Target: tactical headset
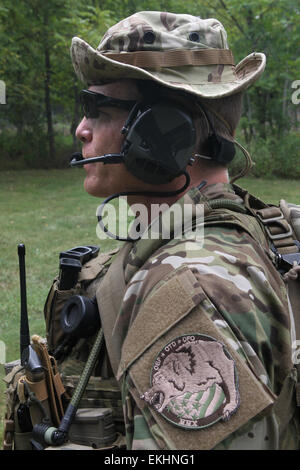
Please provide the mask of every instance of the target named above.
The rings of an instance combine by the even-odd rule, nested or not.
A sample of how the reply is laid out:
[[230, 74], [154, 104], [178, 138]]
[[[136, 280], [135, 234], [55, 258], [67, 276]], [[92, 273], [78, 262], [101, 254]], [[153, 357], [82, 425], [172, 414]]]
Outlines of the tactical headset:
[[[92, 119], [98, 117], [100, 107], [111, 106], [131, 110], [121, 132], [125, 137], [121, 152], [116, 154], [108, 154], [84, 159], [80, 152], [73, 154], [70, 164], [72, 167], [81, 166], [92, 163], [101, 162], [105, 164], [124, 163], [128, 171], [143, 182], [153, 184], [163, 184], [171, 181], [178, 176], [185, 175], [186, 180], [184, 185], [177, 190], [156, 192], [150, 191], [130, 191], [114, 194], [105, 199], [98, 209], [98, 221], [100, 228], [112, 238], [122, 241], [137, 241], [130, 238], [122, 238], [108, 231], [103, 223], [102, 216], [105, 205], [113, 199], [120, 196], [137, 195], [143, 195], [151, 197], [172, 197], [181, 193], [188, 188], [190, 181], [189, 174], [186, 170], [187, 165], [192, 164], [195, 160], [196, 130], [191, 115], [183, 108], [173, 102], [162, 97], [154, 100], [149, 97], [141, 102], [135, 102], [111, 98], [104, 95], [87, 90], [82, 90], [81, 97], [85, 116]], [[208, 158], [220, 163], [228, 163], [234, 158], [235, 150], [233, 143], [216, 134], [211, 122], [204, 108], [200, 107], [209, 124], [210, 132], [206, 145], [207, 149], [206, 153]], [[207, 182], [201, 182], [201, 188]]]
[[[88, 90], [83, 90], [81, 94], [85, 116], [93, 118], [97, 116], [96, 110], [91, 109], [91, 98], [99, 100], [96, 106], [100, 107], [110, 106], [126, 108], [133, 106], [122, 131], [125, 137], [121, 152], [117, 154], [108, 154], [84, 159], [79, 152], [73, 154], [70, 166], [81, 166], [91, 163], [99, 162], [108, 163], [124, 163], [128, 171], [136, 177], [144, 182], [152, 184], [162, 184], [170, 182], [179, 175], [185, 174], [186, 167], [195, 161], [196, 130], [191, 116], [186, 109], [171, 101], [162, 98], [151, 103], [146, 101], [138, 102], [114, 99]], [[210, 132], [207, 142], [207, 156], [214, 161], [227, 164], [233, 159], [235, 152], [233, 143], [216, 134], [209, 118], [202, 105], [200, 108], [204, 114], [209, 124]]]

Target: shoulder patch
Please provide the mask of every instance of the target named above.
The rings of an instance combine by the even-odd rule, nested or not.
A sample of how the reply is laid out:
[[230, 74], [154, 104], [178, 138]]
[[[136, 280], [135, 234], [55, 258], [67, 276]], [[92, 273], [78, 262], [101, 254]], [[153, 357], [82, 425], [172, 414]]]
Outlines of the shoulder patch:
[[238, 408], [240, 400], [238, 386], [238, 378], [235, 362], [223, 344], [210, 336], [194, 333], [175, 337], [160, 351], [155, 360], [151, 371], [150, 382], [150, 388], [140, 397], [145, 401], [166, 419], [179, 427], [187, 429], [199, 429], [207, 427], [220, 420], [227, 421]]

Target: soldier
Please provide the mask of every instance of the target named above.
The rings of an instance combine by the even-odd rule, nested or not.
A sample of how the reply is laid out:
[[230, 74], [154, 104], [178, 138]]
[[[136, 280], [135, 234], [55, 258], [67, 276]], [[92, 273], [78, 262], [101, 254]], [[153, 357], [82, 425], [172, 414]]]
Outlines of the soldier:
[[[48, 347], [58, 359], [60, 372], [67, 391], [71, 392], [73, 376], [86, 361], [88, 340], [81, 339], [65, 352], [59, 317], [68, 296], [82, 292], [97, 299], [105, 345], [89, 386], [94, 388], [92, 396], [96, 406], [108, 406], [108, 390], [116, 421], [125, 421], [126, 449], [297, 449], [299, 439], [296, 401], [297, 371], [292, 360], [292, 343], [295, 338], [294, 323], [286, 288], [287, 275], [298, 277], [293, 260], [300, 252], [294, 241], [297, 237], [284, 219], [286, 207], [269, 206], [234, 184], [228, 175], [228, 165], [234, 157], [236, 143], [234, 137], [242, 109], [242, 94], [264, 71], [266, 60], [264, 54], [254, 52], [235, 65], [222, 24], [216, 19], [203, 19], [189, 15], [146, 11], [137, 13], [109, 28], [96, 50], [79, 38], [73, 38], [71, 52], [75, 72], [87, 88], [81, 92], [84, 116], [77, 129], [77, 136], [82, 143], [82, 155], [77, 155], [72, 165], [83, 165], [86, 172], [84, 184], [88, 194], [109, 199], [125, 194], [130, 205], [147, 208], [135, 231], [123, 240], [119, 252], [102, 253], [84, 266], [78, 277], [79, 285], [69, 290], [61, 291], [57, 279], [53, 284], [45, 306]], [[191, 224], [181, 231], [184, 220], [181, 216], [187, 206], [190, 210]], [[164, 234], [166, 222], [171, 224], [169, 237]], [[249, 153], [243, 148], [247, 161], [249, 167]], [[98, 390], [102, 399], [94, 399]], [[9, 412], [10, 426], [14, 415]], [[164, 211], [157, 210], [163, 203]]]
[[235, 66], [224, 28], [216, 19], [202, 19], [190, 15], [146, 11], [137, 13], [109, 28], [96, 50], [79, 38], [73, 38], [71, 52], [75, 73], [90, 91], [82, 91], [84, 117], [77, 129], [77, 137], [81, 140], [83, 159], [110, 154], [123, 155], [119, 163], [105, 164], [99, 159], [83, 163], [86, 173], [84, 185], [87, 192], [98, 198], [127, 193], [129, 204], [141, 203], [149, 210], [146, 224], [153, 221], [149, 215], [153, 204], [168, 203], [163, 217], [168, 217], [174, 204], [204, 207], [205, 229], [203, 241], [194, 238], [170, 239], [145, 237], [125, 243], [98, 287], [97, 296], [109, 361], [122, 390], [127, 449], [295, 449], [298, 444], [293, 393], [296, 378], [291, 358], [291, 327], [285, 283], [274, 265], [264, 221], [274, 219], [262, 212], [266, 206], [229, 181], [227, 166], [234, 156], [234, 136], [241, 114], [242, 93], [261, 76], [266, 64], [265, 54], [253, 52]]

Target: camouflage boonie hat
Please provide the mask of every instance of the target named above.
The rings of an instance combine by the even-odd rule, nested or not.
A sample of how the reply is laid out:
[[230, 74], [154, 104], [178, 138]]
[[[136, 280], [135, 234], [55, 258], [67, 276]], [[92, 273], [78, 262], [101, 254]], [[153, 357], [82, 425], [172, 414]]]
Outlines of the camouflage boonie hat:
[[186, 14], [179, 14], [151, 11], [137, 13], [109, 28], [96, 50], [83, 40], [77, 37], [72, 39], [71, 54], [74, 69], [79, 79], [88, 86], [97, 85], [124, 78], [153, 80], [165, 86], [175, 89], [180, 89], [198, 96], [208, 98], [216, 98], [230, 95], [247, 88], [260, 77], [265, 68], [266, 58], [264, 54], [255, 52], [249, 55], [235, 66], [233, 55], [228, 46], [226, 32], [222, 24], [216, 19], [204, 19]]

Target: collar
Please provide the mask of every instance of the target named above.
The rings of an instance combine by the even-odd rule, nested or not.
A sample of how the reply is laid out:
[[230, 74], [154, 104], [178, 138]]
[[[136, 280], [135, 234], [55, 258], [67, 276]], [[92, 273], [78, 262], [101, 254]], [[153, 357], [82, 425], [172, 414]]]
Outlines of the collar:
[[[154, 252], [174, 238], [174, 234], [178, 233], [178, 230], [182, 231], [182, 226], [183, 216], [186, 216], [186, 210], [191, 215], [194, 223], [196, 223], [198, 218], [203, 216], [203, 211], [199, 210], [201, 205], [204, 210], [204, 216], [212, 211], [209, 200], [224, 199], [232, 201], [239, 204], [243, 204], [243, 199], [236, 194], [231, 184], [227, 183], [215, 183], [217, 184], [208, 185], [201, 189], [195, 187], [191, 189], [171, 206], [154, 219], [144, 232], [141, 238], [134, 243], [130, 242], [132, 246], [128, 256], [125, 268], [125, 281], [128, 282]], [[169, 228], [170, 238], [164, 238], [163, 235], [167, 234]]]

